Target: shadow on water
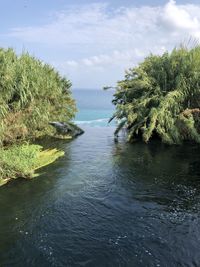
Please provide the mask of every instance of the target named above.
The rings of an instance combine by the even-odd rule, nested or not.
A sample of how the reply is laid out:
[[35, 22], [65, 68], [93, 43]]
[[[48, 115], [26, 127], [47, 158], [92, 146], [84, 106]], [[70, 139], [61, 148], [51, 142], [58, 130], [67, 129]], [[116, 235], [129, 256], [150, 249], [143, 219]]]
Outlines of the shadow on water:
[[65, 156], [53, 164], [42, 169], [43, 174], [39, 177], [30, 181], [18, 180], [0, 189], [0, 266], [122, 266], [199, 266], [200, 258], [199, 252], [200, 242], [200, 169], [199, 146], [167, 147], [155, 141], [148, 145], [142, 143], [128, 144], [121, 141], [116, 145], [113, 140], [113, 128], [87, 128], [85, 134], [71, 142], [60, 141], [55, 145], [66, 151]]
[[[39, 218], [44, 216], [49, 213], [50, 207], [46, 206], [48, 200], [52, 201], [56, 198], [57, 190], [59, 186], [59, 182], [56, 178], [59, 171], [59, 176], [62, 177], [62, 172], [64, 168], [68, 168], [70, 164], [70, 145], [64, 141], [58, 142], [58, 140], [54, 146], [67, 151], [64, 157], [59, 159], [58, 161], [49, 166], [45, 167], [40, 171], [39, 170], [40, 176], [30, 180], [20, 179], [15, 180], [0, 188], [0, 259], [0, 267], [1, 265], [1, 259], [11, 260], [9, 264], [22, 266], [20, 262], [15, 262], [15, 256], [12, 263], [12, 255], [13, 244], [17, 243], [20, 239], [24, 240], [24, 236], [31, 234], [25, 230], [30, 223], [31, 222], [36, 222]], [[45, 144], [41, 140], [41, 144], [46, 148], [48, 148], [52, 145]]]
[[[148, 203], [153, 202], [165, 206], [165, 209], [173, 209], [178, 205], [180, 209], [199, 212], [200, 180], [199, 165], [200, 167], [199, 150], [199, 146], [195, 145], [175, 146], [171, 147], [158, 143], [156, 141], [148, 145], [142, 143], [138, 143], [133, 145], [127, 144], [119, 144], [114, 150], [117, 155], [118, 160], [115, 169], [117, 175], [122, 177], [122, 183], [125, 184], [127, 190], [129, 189], [134, 195], [134, 199], [138, 199], [140, 201], [145, 201]], [[136, 185], [137, 187], [137, 192], [133, 191], [132, 188]]]

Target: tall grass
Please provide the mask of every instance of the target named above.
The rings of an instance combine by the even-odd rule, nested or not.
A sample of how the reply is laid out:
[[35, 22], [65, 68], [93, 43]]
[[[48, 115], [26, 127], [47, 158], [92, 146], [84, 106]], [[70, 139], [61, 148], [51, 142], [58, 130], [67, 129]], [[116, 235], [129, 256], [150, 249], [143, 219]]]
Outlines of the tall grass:
[[21, 139], [32, 138], [48, 133], [51, 129], [48, 125], [48, 121], [69, 121], [74, 117], [76, 109], [75, 102], [72, 97], [70, 89], [71, 85], [70, 81], [60, 75], [54, 68], [31, 56], [27, 53], [17, 56], [13, 49], [0, 49], [0, 144], [8, 144], [13, 143], [17, 140]]

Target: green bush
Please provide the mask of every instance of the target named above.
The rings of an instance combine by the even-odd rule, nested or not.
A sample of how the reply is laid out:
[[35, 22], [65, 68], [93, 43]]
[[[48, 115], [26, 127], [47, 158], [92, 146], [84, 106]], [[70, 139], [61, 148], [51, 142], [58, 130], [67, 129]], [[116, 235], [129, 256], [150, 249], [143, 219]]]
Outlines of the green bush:
[[0, 49], [0, 141], [1, 145], [14, 143], [18, 140], [34, 138], [46, 134], [53, 129], [47, 125], [49, 121], [62, 121], [66, 122], [70, 120], [74, 117], [76, 109], [75, 103], [71, 95], [70, 88], [71, 84], [70, 81], [65, 78], [60, 76], [58, 72], [54, 70], [54, 68], [31, 56], [27, 53], [17, 56], [13, 49]]
[[53, 128], [49, 124], [50, 121], [68, 122], [74, 117], [76, 110], [75, 102], [72, 97], [70, 89], [71, 85], [70, 81], [60, 75], [54, 68], [31, 56], [27, 53], [17, 56], [13, 49], [0, 49], [0, 186], [13, 179], [20, 177], [27, 178], [31, 178], [36, 175], [35, 170], [51, 163], [64, 154], [64, 152], [54, 149], [42, 151], [42, 147], [37, 145], [28, 144], [24, 144], [24, 141], [29, 141], [38, 137], [53, 133]]
[[153, 137], [159, 137], [164, 143], [173, 144], [179, 144], [186, 140], [194, 141], [200, 144], [200, 46], [189, 49], [182, 47], [175, 49], [170, 53], [166, 52], [162, 56], [154, 55], [150, 55], [138, 66], [126, 72], [125, 79], [118, 83], [114, 97], [113, 102], [116, 106], [116, 111], [113, 117], [117, 118], [120, 122], [115, 132], [116, 136], [122, 127], [126, 127], [128, 134], [128, 140], [131, 141], [141, 137], [144, 142], [148, 142]]

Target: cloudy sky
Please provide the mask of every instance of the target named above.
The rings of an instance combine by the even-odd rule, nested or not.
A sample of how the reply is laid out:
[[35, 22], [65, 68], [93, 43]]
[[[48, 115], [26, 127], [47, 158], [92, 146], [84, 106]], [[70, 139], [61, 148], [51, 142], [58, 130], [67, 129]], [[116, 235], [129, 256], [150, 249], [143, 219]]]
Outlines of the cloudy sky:
[[106, 85], [115, 85], [116, 81], [123, 78], [124, 70], [135, 65], [151, 52], [159, 54], [166, 50], [170, 50], [182, 42], [186, 43], [191, 37], [194, 41], [200, 39], [200, 0], [104, 0], [101, 1], [83, 0], [0, 0], [0, 8], [1, 12], [0, 23], [0, 42], [2, 47], [13, 47], [19, 53], [25, 50], [29, 52], [33, 55], [53, 65], [63, 74], [70, 78], [74, 88], [101, 88]]

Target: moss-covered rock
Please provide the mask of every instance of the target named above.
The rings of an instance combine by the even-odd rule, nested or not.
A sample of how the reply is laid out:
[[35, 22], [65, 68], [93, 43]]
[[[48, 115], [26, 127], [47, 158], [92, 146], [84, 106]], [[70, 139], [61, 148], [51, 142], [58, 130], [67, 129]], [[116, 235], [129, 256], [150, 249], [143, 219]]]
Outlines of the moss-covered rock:
[[73, 123], [69, 122], [68, 123], [62, 122], [63, 123], [59, 122], [50, 122], [49, 124], [52, 126], [56, 129], [56, 133], [61, 136], [67, 136], [76, 137], [84, 133], [84, 131], [79, 127]]

